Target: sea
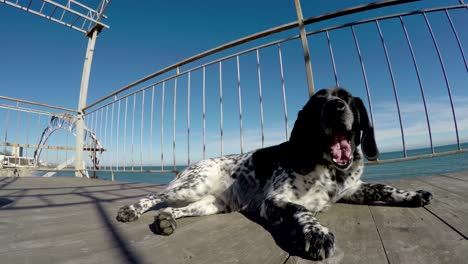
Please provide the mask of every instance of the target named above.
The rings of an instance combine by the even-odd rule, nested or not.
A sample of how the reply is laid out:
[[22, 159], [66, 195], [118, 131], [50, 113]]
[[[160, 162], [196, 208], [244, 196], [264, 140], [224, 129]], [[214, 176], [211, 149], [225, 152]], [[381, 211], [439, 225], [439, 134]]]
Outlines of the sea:
[[[403, 178], [407, 178], [419, 176], [427, 176], [465, 171], [468, 171], [468, 152], [450, 155], [416, 160], [412, 160], [366, 166], [362, 178], [363, 180], [370, 181], [393, 180]], [[152, 172], [127, 172], [133, 169], [127, 166], [123, 172], [114, 172], [114, 180], [122, 182], [164, 184], [168, 183], [177, 175], [173, 172], [158, 173]], [[379, 160], [402, 158], [404, 154], [402, 151], [380, 153]], [[421, 148], [419, 149], [407, 150], [407, 157], [410, 157], [432, 153], [431, 148]], [[433, 152], [440, 153], [459, 149], [457, 145], [436, 146]], [[97, 172], [97, 178], [105, 180], [111, 180], [111, 172]], [[186, 165], [180, 166], [165, 166], [163, 169], [180, 171], [184, 169]], [[161, 170], [160, 166], [143, 166], [142, 171], [157, 170]], [[468, 149], [468, 143], [462, 143], [460, 149]], [[60, 173], [56, 176], [63, 176], [70, 175], [70, 173]], [[142, 169], [138, 166], [133, 168], [136, 170]]]

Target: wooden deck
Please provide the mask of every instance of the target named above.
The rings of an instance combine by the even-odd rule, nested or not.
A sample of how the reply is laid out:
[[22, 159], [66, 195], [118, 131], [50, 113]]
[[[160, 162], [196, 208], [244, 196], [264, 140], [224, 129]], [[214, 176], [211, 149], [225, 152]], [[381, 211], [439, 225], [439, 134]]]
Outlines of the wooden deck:
[[[114, 217], [119, 207], [135, 200], [148, 193], [162, 190], [159, 185], [114, 182], [61, 177], [57, 178], [0, 178], [0, 263], [284, 263], [291, 264], [312, 262], [289, 255], [271, 233], [259, 224], [237, 213], [182, 219], [178, 220], [178, 229], [171, 237], [155, 236], [147, 226], [154, 221], [151, 212], [145, 215], [138, 221], [126, 224], [117, 222]], [[319, 219], [334, 232], [337, 240], [337, 253], [325, 263], [468, 263], [468, 172], [456, 174], [398, 180], [391, 183], [399, 187], [409, 189], [425, 189], [433, 192], [435, 198], [432, 204], [424, 208], [404, 208], [337, 204], [327, 212], [319, 215]]]

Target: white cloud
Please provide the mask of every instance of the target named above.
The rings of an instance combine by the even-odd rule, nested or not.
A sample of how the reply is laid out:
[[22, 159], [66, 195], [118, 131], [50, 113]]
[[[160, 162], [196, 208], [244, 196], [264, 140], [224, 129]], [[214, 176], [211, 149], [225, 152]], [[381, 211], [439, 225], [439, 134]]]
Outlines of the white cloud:
[[[376, 136], [377, 142], [382, 151], [392, 151], [402, 148], [401, 131], [396, 108], [393, 102], [390, 101], [377, 105], [374, 109]], [[406, 101], [400, 101], [406, 147], [409, 148], [429, 147], [429, 135], [426, 116], [422, 102]], [[429, 101], [427, 105], [432, 137], [434, 145], [443, 145], [456, 143], [456, 136], [453, 115], [447, 98], [437, 98]], [[455, 97], [454, 101], [456, 117], [460, 141], [464, 142], [468, 140], [468, 98], [464, 97]]]

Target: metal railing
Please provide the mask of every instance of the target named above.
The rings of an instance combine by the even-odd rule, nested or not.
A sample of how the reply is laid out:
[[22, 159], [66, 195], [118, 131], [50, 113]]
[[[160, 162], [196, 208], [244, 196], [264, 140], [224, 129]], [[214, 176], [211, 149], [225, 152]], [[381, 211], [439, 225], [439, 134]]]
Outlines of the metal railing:
[[[125, 86], [83, 108], [86, 125], [94, 134], [85, 138], [86, 151], [93, 150], [86, 163], [89, 171], [118, 172], [174, 172], [189, 164], [201, 159], [233, 153], [240, 153], [279, 143], [288, 139], [296, 115], [309, 96], [304, 68], [304, 60], [298, 27], [301, 23], [294, 21], [214, 48], [162, 69]], [[468, 7], [464, 4], [426, 9], [382, 16], [338, 25], [334, 25], [335, 18], [411, 1], [384, 1], [302, 20], [305, 27], [315, 79], [315, 87], [341, 86], [365, 100], [376, 131], [377, 142], [383, 152], [395, 152], [371, 164], [394, 162], [454, 154], [467, 151], [468, 127], [466, 88], [468, 84], [468, 68], [465, 53], [468, 42], [464, 27], [468, 19]], [[98, 168], [96, 162], [96, 151], [105, 150]], [[13, 101], [18, 111], [21, 101]], [[7, 111], [14, 111], [10, 104]], [[314, 27], [324, 24], [320, 30]], [[439, 145], [450, 145], [443, 148]]]
[[[307, 100], [307, 85], [301, 71], [291, 70], [285, 64], [294, 66], [303, 65], [303, 57], [297, 54], [301, 49], [300, 36], [294, 33], [286, 38], [282, 33], [297, 29], [298, 22], [292, 22], [220, 46], [174, 64], [134, 82], [88, 105], [85, 109], [87, 123], [109, 149], [108, 157], [103, 159], [104, 171], [142, 172], [177, 171], [180, 165], [186, 165], [200, 159], [232, 153], [241, 153], [287, 140], [293, 121], [289, 116], [296, 113]], [[458, 20], [467, 18], [467, 6], [462, 4], [394, 14], [313, 30], [307, 32], [316, 79], [317, 87], [340, 85], [348, 89], [353, 93], [367, 99], [368, 108], [379, 142], [379, 133], [386, 122], [398, 128], [399, 143], [392, 139], [394, 146], [384, 146], [384, 150], [401, 152], [399, 157], [388, 157], [370, 164], [401, 161], [466, 152], [466, 133], [461, 137], [453, 89], [437, 36], [432, 27], [433, 22], [439, 27], [439, 16], [445, 16], [448, 22], [444, 30], [451, 34], [465, 68], [466, 62], [463, 44], [458, 33], [464, 25], [454, 23], [452, 16], [456, 15]], [[388, 47], [389, 37], [392, 42], [399, 41], [400, 49], [407, 53], [410, 64], [406, 64], [409, 71], [414, 71], [414, 77], [421, 102], [417, 120], [408, 120], [408, 101], [404, 97], [407, 92], [400, 85], [401, 81], [395, 68], [401, 65], [393, 62], [396, 53], [394, 47]], [[373, 45], [380, 45], [381, 60], [376, 62], [386, 73], [381, 75], [390, 80], [385, 88], [391, 91], [385, 99], [393, 98], [392, 121], [381, 118], [386, 113], [381, 108], [382, 99], [375, 99], [384, 88], [375, 86], [366, 66], [371, 57], [365, 57], [369, 49], [364, 43], [373, 38]], [[427, 90], [445, 89], [453, 126], [454, 140], [445, 142], [432, 126], [439, 126], [438, 121], [432, 118], [429, 105], [438, 103], [427, 97]], [[419, 59], [426, 56], [422, 53], [436, 54], [440, 69], [433, 74], [441, 74], [446, 86], [434, 88], [422, 74]], [[362, 85], [356, 85], [354, 81], [342, 77], [345, 73], [339, 70], [344, 65], [337, 65], [344, 55], [336, 52], [344, 47], [355, 53], [358, 67], [352, 71], [362, 77]], [[304, 20], [304, 25], [310, 25], [346, 15], [391, 5], [398, 1], [387, 1], [358, 7]], [[333, 76], [332, 82], [317, 74], [321, 69], [321, 60], [313, 54], [328, 54]], [[418, 31], [424, 31], [431, 37], [425, 40], [434, 47], [421, 49], [414, 43], [415, 23]], [[426, 123], [427, 142], [420, 143], [421, 133], [415, 133], [408, 122], [417, 122], [420, 118]], [[453, 149], [437, 151], [435, 146], [454, 143]], [[408, 149], [429, 147], [428, 151], [421, 153], [408, 153]], [[267, 43], [244, 47], [255, 40], [268, 38]], [[398, 40], [391, 34], [391, 30], [400, 30]], [[265, 100], [265, 92], [276, 95]], [[320, 44], [320, 38], [325, 39], [325, 45]], [[457, 89], [468, 83], [466, 79]], [[283, 119], [281, 127], [276, 122]], [[282, 37], [274, 40], [278, 34]], [[291, 80], [297, 76], [300, 80]], [[342, 34], [349, 34], [347, 39]]]

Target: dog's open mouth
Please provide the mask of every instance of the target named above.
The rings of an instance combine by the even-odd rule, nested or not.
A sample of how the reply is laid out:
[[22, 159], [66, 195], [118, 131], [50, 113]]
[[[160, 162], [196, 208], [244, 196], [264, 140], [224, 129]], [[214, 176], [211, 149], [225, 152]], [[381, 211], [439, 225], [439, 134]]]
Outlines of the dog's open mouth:
[[350, 139], [345, 135], [341, 133], [334, 133], [331, 135], [330, 152], [331, 158], [334, 165], [341, 169], [345, 169], [352, 163], [353, 159], [352, 152], [352, 148]]

